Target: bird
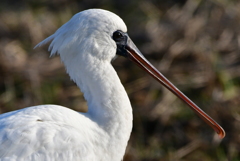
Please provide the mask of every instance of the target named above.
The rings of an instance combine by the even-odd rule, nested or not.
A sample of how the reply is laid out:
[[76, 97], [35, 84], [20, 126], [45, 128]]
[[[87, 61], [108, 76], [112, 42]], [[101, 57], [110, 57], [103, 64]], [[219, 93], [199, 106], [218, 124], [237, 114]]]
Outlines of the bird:
[[80, 89], [87, 101], [88, 109], [86, 113], [77, 112], [69, 108], [58, 105], [38, 105], [6, 113], [0, 115], [0, 161], [105, 161], [121, 161], [125, 153], [127, 144], [131, 134], [133, 117], [132, 112], [132, 107], [127, 94], [116, 72], [111, 63], [117, 56], [122, 56], [130, 60], [148, 73], [182, 100], [207, 123], [216, 131], [222, 139], [225, 135], [223, 128], [197, 106], [160, 73], [143, 55], [133, 42], [127, 32], [127, 28], [123, 20], [117, 15], [109, 11], [101, 9], [87, 9], [76, 14], [53, 34], [38, 44], [35, 48], [50, 43], [49, 48], [50, 56], [59, 55], [70, 77]]

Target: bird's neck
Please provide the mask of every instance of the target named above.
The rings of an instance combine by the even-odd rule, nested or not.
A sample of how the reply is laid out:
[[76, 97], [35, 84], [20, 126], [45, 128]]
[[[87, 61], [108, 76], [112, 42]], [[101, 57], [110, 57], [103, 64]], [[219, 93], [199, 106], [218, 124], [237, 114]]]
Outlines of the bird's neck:
[[85, 99], [87, 100], [88, 106], [88, 111], [86, 115], [88, 117], [99, 125], [103, 129], [108, 133], [110, 137], [119, 138], [119, 141], [125, 140], [123, 144], [127, 144], [132, 128], [132, 110], [130, 102], [126, 92], [116, 72], [112, 66], [109, 61], [100, 61], [89, 54], [84, 56], [86, 57], [81, 57], [82, 60], [74, 59], [69, 62], [64, 62], [65, 64], [67, 63], [67, 71], [72, 79], [74, 80], [84, 94]]

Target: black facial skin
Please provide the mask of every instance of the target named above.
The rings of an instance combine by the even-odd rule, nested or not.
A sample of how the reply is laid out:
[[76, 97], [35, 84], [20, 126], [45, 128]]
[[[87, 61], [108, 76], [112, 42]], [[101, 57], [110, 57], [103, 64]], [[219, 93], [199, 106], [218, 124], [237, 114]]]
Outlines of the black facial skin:
[[119, 30], [118, 30], [114, 32], [112, 37], [115, 42], [116, 42], [117, 46], [117, 50], [116, 54], [124, 57], [127, 57], [128, 54], [126, 49], [128, 38], [128, 34]]

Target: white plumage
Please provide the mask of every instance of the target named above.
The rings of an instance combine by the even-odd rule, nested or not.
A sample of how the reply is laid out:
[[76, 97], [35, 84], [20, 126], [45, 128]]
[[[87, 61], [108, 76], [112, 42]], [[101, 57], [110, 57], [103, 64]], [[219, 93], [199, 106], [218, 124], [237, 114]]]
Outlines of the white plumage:
[[224, 132], [219, 125], [203, 112], [193, 103], [187, 98], [170, 83], [153, 67], [145, 59], [133, 43], [126, 33], [127, 29], [121, 18], [111, 12], [99, 9], [92, 9], [78, 13], [52, 35], [37, 45], [40, 46], [46, 43], [51, 42], [50, 46], [51, 56], [55, 54], [59, 54], [71, 78], [78, 86], [84, 94], [84, 96], [88, 103], [88, 113], [79, 113], [68, 108], [56, 105], [43, 105], [31, 107], [20, 110], [7, 113], [0, 115], [0, 161], [95, 161], [118, 161], [122, 160], [130, 135], [132, 127], [132, 110], [130, 102], [124, 88], [111, 64], [111, 60], [118, 54], [127, 57], [149, 72], [155, 78], [179, 97], [185, 101], [214, 128], [224, 137]]
[[0, 115], [0, 160], [14, 160], [18, 161], [22, 160], [47, 161], [53, 160], [60, 161], [82, 160], [83, 161], [118, 161], [122, 159], [125, 151], [132, 127], [132, 111], [129, 99], [115, 71], [110, 62], [116, 55], [116, 44], [112, 38], [113, 32], [117, 30], [127, 31], [125, 24], [118, 16], [108, 11], [97, 9], [83, 11], [77, 14], [68, 22], [61, 27], [52, 35], [39, 44], [38, 46], [50, 42], [51, 56], [58, 52], [70, 76], [76, 83], [84, 94], [84, 96], [88, 103], [88, 113], [79, 113], [67, 108], [55, 105], [42, 105], [28, 108]]

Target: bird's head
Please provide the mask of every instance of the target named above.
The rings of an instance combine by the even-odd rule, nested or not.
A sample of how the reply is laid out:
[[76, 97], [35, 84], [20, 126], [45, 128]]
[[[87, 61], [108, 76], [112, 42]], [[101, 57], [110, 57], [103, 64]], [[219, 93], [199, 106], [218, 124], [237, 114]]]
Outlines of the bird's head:
[[[78, 13], [73, 16], [70, 20], [59, 28], [55, 33], [39, 43], [36, 47], [40, 46], [46, 43], [51, 42], [49, 47], [49, 51], [51, 51], [51, 56], [58, 54], [60, 55], [63, 61], [67, 58], [71, 57], [71, 54], [79, 54], [90, 54], [98, 59], [103, 60], [107, 60], [111, 61], [116, 55], [116, 51], [118, 51], [117, 54], [125, 55], [119, 52], [123, 49], [118, 50], [117, 48], [123, 48], [124, 43], [130, 40], [127, 34], [127, 28], [125, 24], [121, 18], [115, 14], [111, 12], [105, 10], [99, 9], [90, 9]], [[121, 39], [124, 37], [124, 40]]]

